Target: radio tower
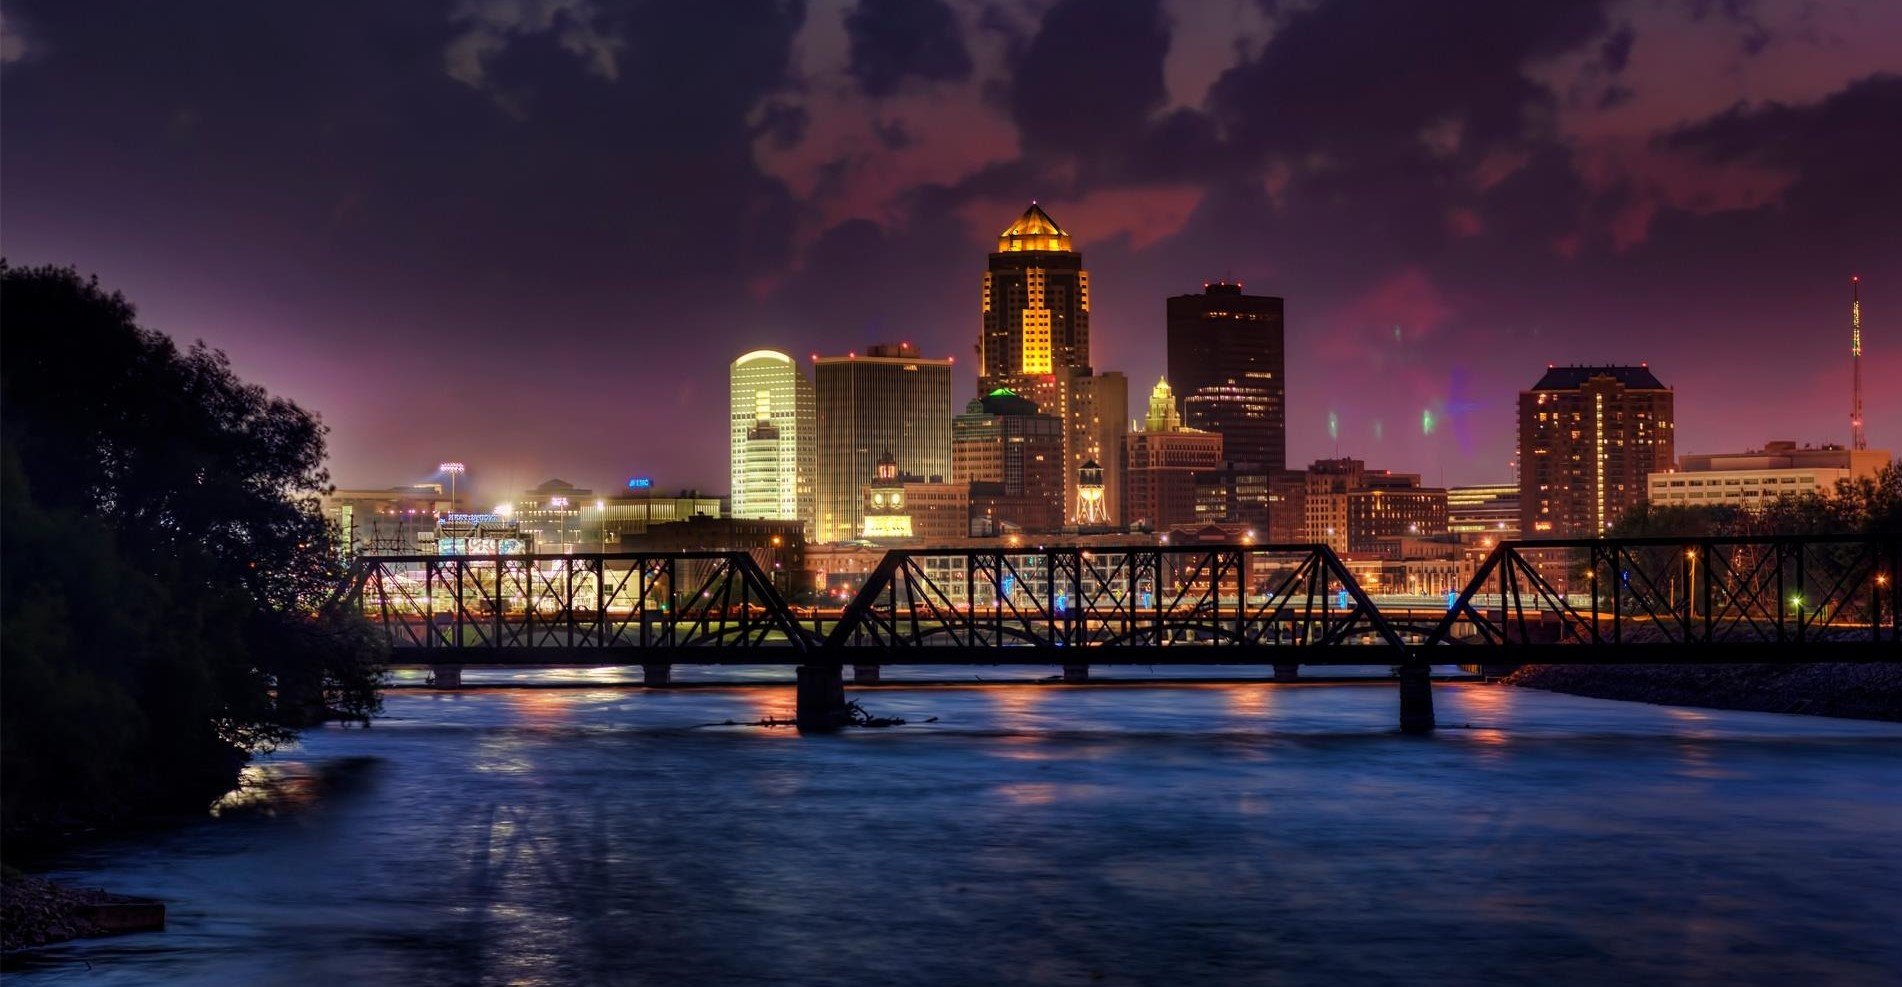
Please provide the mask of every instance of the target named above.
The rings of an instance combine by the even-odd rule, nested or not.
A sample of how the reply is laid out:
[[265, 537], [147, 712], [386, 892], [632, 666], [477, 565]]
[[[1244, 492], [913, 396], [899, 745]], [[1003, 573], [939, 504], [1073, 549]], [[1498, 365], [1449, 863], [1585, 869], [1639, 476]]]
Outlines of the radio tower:
[[1851, 449], [1859, 451], [1868, 449], [1864, 432], [1861, 363], [1862, 348], [1859, 294], [1860, 276], [1852, 276], [1851, 342], [1853, 375], [1852, 380]]

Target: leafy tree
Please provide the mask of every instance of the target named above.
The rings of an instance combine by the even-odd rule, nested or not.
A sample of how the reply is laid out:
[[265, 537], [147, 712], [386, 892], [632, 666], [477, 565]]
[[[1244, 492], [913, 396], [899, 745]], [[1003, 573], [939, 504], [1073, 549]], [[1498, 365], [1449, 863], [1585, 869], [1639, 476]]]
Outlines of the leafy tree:
[[1902, 462], [1892, 462], [1871, 476], [1840, 480], [1829, 497], [1810, 490], [1766, 500], [1760, 508], [1749, 510], [1729, 505], [1701, 506], [1638, 504], [1625, 513], [1609, 533], [1615, 537], [1725, 537], [1778, 534], [1902, 533]]
[[15, 269], [0, 263], [0, 676], [5, 818], [8, 825], [91, 819], [158, 808], [199, 807], [232, 785], [249, 754], [288, 740], [319, 706], [346, 717], [366, 717], [376, 709], [379, 650], [362, 618], [323, 608], [344, 570], [315, 498], [330, 487], [323, 464], [325, 429], [315, 416], [236, 377], [223, 354], [199, 344], [182, 351], [165, 335], [137, 325], [131, 304], [66, 268]]

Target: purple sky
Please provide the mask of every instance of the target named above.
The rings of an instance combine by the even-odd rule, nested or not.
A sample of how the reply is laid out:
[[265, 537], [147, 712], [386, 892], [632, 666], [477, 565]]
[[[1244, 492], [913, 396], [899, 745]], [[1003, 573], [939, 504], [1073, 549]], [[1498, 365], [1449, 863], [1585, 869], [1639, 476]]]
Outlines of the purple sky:
[[1163, 299], [1224, 275], [1287, 299], [1291, 463], [1340, 452], [1451, 484], [1505, 478], [1514, 447], [1513, 400], [1551, 362], [1645, 362], [1678, 391], [1680, 453], [1848, 437], [1847, 276], [1864, 275], [1868, 430], [1873, 446], [1902, 442], [1902, 9], [1888, 0], [1417, 3], [1413, 0], [737, 3], [502, 0], [175, 3], [12, 0], [4, 17], [0, 246], [13, 264], [69, 263], [128, 293], [149, 326], [225, 349], [241, 372], [325, 416], [339, 485], [384, 486], [428, 478], [439, 459], [461, 459], [484, 494], [503, 495], [552, 475], [602, 487], [639, 472], [664, 487], [726, 488], [726, 363], [753, 347], [837, 353], [889, 338], [955, 357], [970, 391], [981, 273], [994, 236], [1034, 197], [1075, 236], [1092, 274], [1095, 365], [1128, 373], [1136, 405], [1163, 369]]

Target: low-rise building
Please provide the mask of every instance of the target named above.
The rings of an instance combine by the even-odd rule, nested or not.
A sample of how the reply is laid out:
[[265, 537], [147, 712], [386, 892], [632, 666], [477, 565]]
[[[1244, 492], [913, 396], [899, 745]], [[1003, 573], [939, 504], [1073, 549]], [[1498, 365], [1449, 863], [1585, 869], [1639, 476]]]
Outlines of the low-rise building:
[[1676, 470], [1650, 473], [1647, 480], [1649, 500], [1654, 504], [1678, 506], [1736, 506], [1755, 508], [1779, 497], [1807, 493], [1832, 496], [1839, 481], [1875, 475], [1893, 459], [1887, 450], [1851, 450], [1839, 445], [1799, 446], [1792, 441], [1771, 441], [1761, 449], [1735, 453], [1685, 455]]

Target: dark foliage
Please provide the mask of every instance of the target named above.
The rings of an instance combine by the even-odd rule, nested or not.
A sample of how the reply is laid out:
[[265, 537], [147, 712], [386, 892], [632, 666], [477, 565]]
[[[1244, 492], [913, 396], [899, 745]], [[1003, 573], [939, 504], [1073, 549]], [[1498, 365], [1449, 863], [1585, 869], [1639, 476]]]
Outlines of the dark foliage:
[[165, 335], [136, 325], [133, 306], [66, 268], [12, 269], [0, 262], [0, 684], [4, 818], [8, 828], [96, 821], [156, 810], [196, 809], [230, 788], [250, 754], [286, 740], [321, 707], [352, 718], [375, 712], [378, 651], [360, 618], [322, 610], [343, 571], [315, 498], [328, 487], [322, 425], [313, 415], [236, 378], [222, 354], [199, 345], [182, 351]]

